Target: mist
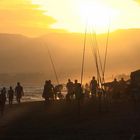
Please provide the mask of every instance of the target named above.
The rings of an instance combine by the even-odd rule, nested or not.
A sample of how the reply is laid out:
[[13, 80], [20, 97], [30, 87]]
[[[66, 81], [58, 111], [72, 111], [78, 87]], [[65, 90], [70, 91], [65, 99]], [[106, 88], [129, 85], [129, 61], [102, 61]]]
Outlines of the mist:
[[[69, 78], [76, 79], [76, 78], [80, 80], [81, 68], [83, 48], [84, 34], [68, 33], [49, 33], [45, 35], [35, 38], [30, 38], [25, 36], [12, 34], [0, 34], [0, 74], [6, 73], [11, 74], [27, 74], [31, 73], [35, 75], [44, 75], [39, 79], [42, 80], [47, 79], [51, 79], [55, 80], [55, 78], [51, 62], [48, 53], [48, 48], [50, 52], [58, 75], [58, 76], [61, 81], [65, 81]], [[109, 40], [107, 60], [106, 71], [106, 77], [109, 78], [113, 75], [121, 74], [123, 73], [128, 74], [132, 71], [139, 69], [140, 63], [139, 59], [140, 53], [140, 43], [139, 39], [140, 31], [139, 29], [131, 29], [127, 30], [118, 30], [114, 32], [110, 33]], [[89, 80], [94, 74], [96, 77], [96, 70], [94, 57], [92, 51], [91, 45], [89, 40], [87, 40], [85, 56], [84, 79]], [[104, 59], [104, 54], [107, 34], [103, 34], [97, 36], [98, 45], [100, 50], [102, 62]]]

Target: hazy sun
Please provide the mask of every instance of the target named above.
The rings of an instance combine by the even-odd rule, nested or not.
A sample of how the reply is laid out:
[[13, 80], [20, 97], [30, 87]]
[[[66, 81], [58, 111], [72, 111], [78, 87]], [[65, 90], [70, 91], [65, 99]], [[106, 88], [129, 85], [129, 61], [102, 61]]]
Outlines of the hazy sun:
[[97, 33], [100, 33], [107, 32], [108, 27], [110, 22], [112, 22], [116, 21], [118, 15], [118, 11], [117, 10], [113, 8], [113, 6], [103, 0], [66, 0], [61, 0], [62, 4], [58, 5], [56, 5], [55, 0], [32, 0], [33, 2], [39, 4], [43, 10], [47, 10], [46, 15], [52, 16], [57, 22], [50, 26], [51, 28], [56, 29], [65, 29], [71, 32], [84, 32], [85, 26], [85, 25], [88, 21], [88, 26], [94, 27]]
[[107, 29], [111, 21], [115, 19], [117, 16], [117, 11], [116, 11], [110, 7], [107, 7], [109, 6], [103, 4], [96, 1], [97, 2], [88, 3], [90, 2], [81, 3], [79, 7], [79, 14], [82, 21], [83, 22], [87, 22], [88, 24], [89, 25], [97, 30], [97, 32], [106, 32]]

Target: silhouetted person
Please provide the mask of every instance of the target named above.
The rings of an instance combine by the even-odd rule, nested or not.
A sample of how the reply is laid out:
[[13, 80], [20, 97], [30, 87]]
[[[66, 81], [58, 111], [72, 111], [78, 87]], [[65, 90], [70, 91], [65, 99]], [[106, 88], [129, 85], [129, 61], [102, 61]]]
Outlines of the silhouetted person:
[[4, 86], [1, 91], [0, 98], [1, 111], [1, 115], [5, 114], [4, 113], [6, 100], [6, 88]]
[[121, 78], [121, 80], [119, 82], [119, 90], [120, 96], [124, 96], [126, 91], [127, 85], [125, 80], [123, 79], [125, 78]]
[[85, 85], [85, 97], [88, 98], [89, 98], [90, 90], [89, 84], [87, 82]]
[[10, 89], [8, 91], [8, 96], [9, 104], [12, 105], [13, 101], [14, 93], [14, 91], [11, 86]]
[[60, 85], [56, 85], [54, 88], [54, 99], [57, 100], [57, 98], [61, 99], [65, 98], [64, 97], [61, 92], [62, 92], [63, 86], [62, 84], [58, 84]]
[[78, 80], [75, 80], [74, 85], [74, 90], [75, 98], [77, 105], [77, 106], [78, 120], [80, 118], [81, 110], [81, 104], [83, 100], [82, 101], [83, 97], [83, 92], [82, 87], [80, 83], [78, 83]]
[[113, 98], [118, 99], [120, 97], [119, 88], [119, 83], [116, 78], [115, 78], [113, 82], [112, 83], [112, 88], [111, 86], [112, 90], [112, 94]]
[[16, 87], [15, 88], [15, 93], [17, 102], [20, 103], [20, 101], [24, 93], [23, 91], [23, 87], [21, 86], [19, 82], [18, 82]]
[[0, 92], [0, 109], [1, 115], [3, 115], [3, 111], [2, 106], [3, 108], [2, 103], [2, 96]]
[[66, 85], [67, 91], [66, 100], [69, 101], [72, 99], [73, 99], [74, 90], [74, 86], [72, 81], [69, 79], [68, 80], [68, 81]]
[[54, 96], [54, 100], [57, 100], [58, 94], [59, 88], [58, 90], [58, 86], [57, 84], [54, 88], [54, 94], [53, 92]]
[[125, 78], [121, 78], [120, 82], [119, 80], [119, 85], [123, 86], [122, 87], [122, 88], [126, 86], [126, 81], [123, 79]]
[[74, 87], [74, 92], [76, 100], [81, 100], [83, 95], [82, 88], [81, 84], [77, 82], [79, 81], [77, 80], [75, 80]]
[[92, 81], [91, 79], [90, 85], [91, 95], [93, 99], [94, 95], [96, 97], [97, 86], [98, 87], [97, 81], [93, 75]]
[[46, 101], [52, 99], [53, 99], [54, 88], [52, 84], [51, 85], [51, 80], [47, 81], [46, 79], [43, 92], [42, 96], [45, 100]]

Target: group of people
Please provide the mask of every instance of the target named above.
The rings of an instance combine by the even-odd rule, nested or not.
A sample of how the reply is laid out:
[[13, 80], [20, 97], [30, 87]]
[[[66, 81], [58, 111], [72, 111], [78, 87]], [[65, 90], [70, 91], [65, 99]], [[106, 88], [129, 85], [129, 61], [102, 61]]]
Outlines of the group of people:
[[[111, 94], [112, 98], [120, 98], [121, 95], [125, 95], [123, 94], [126, 93], [127, 86], [128, 86], [126, 82], [123, 78], [119, 81], [117, 81], [116, 77], [113, 82], [105, 83], [99, 86], [99, 84], [94, 76], [93, 75], [92, 79], [89, 84], [87, 83], [86, 82], [85, 86], [81, 85], [82, 84], [77, 81], [79, 80], [75, 80], [73, 83], [69, 78], [68, 81], [66, 84], [67, 93], [65, 97], [67, 101], [70, 101], [74, 99], [79, 100], [80, 100], [86, 97], [89, 98], [96, 98], [98, 96], [102, 95], [106, 96], [106, 93]], [[42, 97], [45, 98], [46, 102], [48, 100], [53, 100], [57, 99], [57, 97], [60, 99], [61, 97], [62, 95], [63, 99], [64, 97], [61, 93], [61, 92], [63, 88], [62, 84], [60, 89], [60, 85], [55, 86], [55, 88], [51, 82], [51, 80], [49, 80], [45, 82], [44, 89]], [[60, 93], [60, 97], [59, 98], [58, 95], [58, 93]], [[56, 88], [57, 86], [59, 87], [56, 91]]]
[[75, 79], [74, 84], [69, 78], [67, 84], [66, 83], [67, 92], [66, 99], [69, 101], [74, 99], [74, 98], [78, 100], [83, 99], [85, 97], [89, 98], [90, 97], [90, 93], [91, 93], [91, 97], [95, 97], [96, 96], [97, 88], [98, 90], [98, 85], [97, 81], [93, 75], [92, 81], [91, 79], [90, 84], [86, 83], [84, 87], [83, 87], [80, 82], [79, 84], [77, 79], [76, 81]]
[[126, 91], [130, 89], [128, 89], [128, 85], [126, 81], [122, 78], [121, 79], [119, 82], [115, 77], [114, 81], [107, 83], [105, 83], [105, 87], [107, 88], [107, 92], [111, 95], [112, 99], [119, 99], [123, 97], [127, 94], [128, 96], [128, 91]]
[[74, 96], [76, 100], [79, 100], [83, 98], [83, 94], [82, 85], [77, 81], [79, 80], [75, 80], [74, 83], [69, 79], [68, 80], [68, 81], [66, 85], [67, 90], [66, 99], [68, 101], [72, 101], [70, 100], [74, 99]]
[[45, 83], [43, 92], [42, 96], [46, 101], [49, 100], [56, 100], [57, 98], [61, 99], [64, 98], [64, 97], [61, 92], [63, 88], [63, 85], [59, 84], [55, 86], [53, 86], [53, 83], [52, 85], [51, 80], [46, 80]]
[[[66, 97], [65, 97], [67, 101], [70, 101], [74, 99], [79, 100], [83, 99], [84, 96], [89, 94], [91, 90], [91, 93], [92, 97], [95, 96], [96, 92], [98, 86], [97, 81], [95, 78], [94, 76], [90, 83], [90, 85], [86, 84], [85, 88], [84, 89], [83, 91], [83, 86], [77, 81], [79, 80], [75, 80], [73, 83], [69, 78], [67, 83], [66, 86], [67, 92]], [[63, 88], [62, 84], [60, 87], [60, 85], [54, 86], [53, 85], [51, 82], [51, 80], [47, 80], [49, 81], [45, 81], [44, 89], [43, 92], [42, 96], [46, 101], [49, 100], [54, 100], [58, 98], [60, 98], [58, 99], [64, 98], [64, 97], [61, 92]], [[61, 96], [58, 96], [59, 95]]]
[[21, 97], [22, 97], [24, 92], [23, 93], [23, 88], [20, 84], [19, 82], [18, 82], [14, 90], [11, 86], [10, 86], [8, 90], [7, 91], [5, 87], [4, 87], [1, 89], [0, 94], [0, 106], [1, 114], [3, 115], [4, 110], [6, 101], [7, 99], [9, 103], [11, 106], [13, 103], [14, 96], [15, 96], [18, 103], [20, 103]]
[[[112, 97], [116, 98], [120, 97], [120, 94], [123, 94], [125, 91], [127, 87], [126, 82], [123, 78], [119, 81], [115, 80], [109, 83], [106, 83], [102, 86], [104, 86], [104, 90], [99, 87], [99, 84], [94, 76], [93, 75], [92, 79], [89, 84], [87, 82], [84, 86], [76, 80], [73, 83], [69, 78], [68, 81], [66, 84], [66, 90], [67, 92], [65, 98], [63, 94], [62, 95], [63, 85], [59, 84], [55, 86], [52, 84], [51, 80], [46, 80], [45, 83], [42, 96], [45, 100], [46, 101], [48, 101], [60, 99], [65, 99], [70, 102], [70, 101], [75, 100], [80, 101], [86, 97], [89, 98], [95, 98], [100, 95], [102, 95], [99, 93], [112, 93]], [[16, 100], [19, 104], [21, 99], [21, 98], [23, 95], [24, 94], [23, 89], [19, 82], [18, 82], [14, 90], [10, 85], [10, 87], [7, 91], [5, 87], [2, 88], [0, 92], [0, 105], [1, 113], [3, 114], [4, 109], [7, 98], [10, 105], [13, 104], [14, 95], [16, 98]], [[101, 92], [102, 91], [104, 92]]]

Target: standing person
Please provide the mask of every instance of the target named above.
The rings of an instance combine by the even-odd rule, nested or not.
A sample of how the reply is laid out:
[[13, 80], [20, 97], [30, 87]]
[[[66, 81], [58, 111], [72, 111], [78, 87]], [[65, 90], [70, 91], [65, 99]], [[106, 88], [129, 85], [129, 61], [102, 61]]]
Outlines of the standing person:
[[71, 101], [71, 99], [73, 99], [74, 90], [73, 83], [69, 78], [68, 81], [66, 85], [67, 91], [66, 100]]
[[4, 113], [6, 100], [6, 88], [4, 86], [1, 91], [0, 98], [1, 111], [1, 115], [5, 114]]
[[74, 92], [76, 100], [80, 101], [81, 100], [83, 95], [82, 88], [81, 84], [77, 82], [79, 81], [77, 80], [75, 80], [74, 87]]
[[51, 80], [47, 81], [46, 79], [43, 92], [42, 97], [45, 98], [45, 101], [52, 99], [53, 99], [54, 87], [51, 83]]
[[78, 115], [78, 120], [80, 117], [82, 107], [81, 109], [82, 102], [83, 100], [82, 101], [83, 97], [83, 92], [82, 87], [80, 83], [78, 83], [78, 80], [75, 80], [74, 87], [74, 92], [77, 105], [77, 109], [78, 113], [77, 111]]
[[125, 82], [124, 78], [121, 78], [120, 82], [119, 80], [119, 86], [120, 94], [124, 94], [126, 90], [127, 86], [126, 81]]
[[116, 78], [115, 78], [113, 82], [112, 83], [112, 98], [117, 99], [121, 98], [120, 97], [119, 88], [119, 83]]
[[47, 81], [49, 82], [48, 87], [49, 87], [49, 91], [50, 99], [53, 100], [54, 100], [54, 87], [51, 80]]
[[46, 79], [44, 86], [42, 97], [46, 100], [49, 99], [49, 96], [47, 92], [48, 92], [47, 88], [48, 84], [48, 81]]
[[12, 105], [13, 101], [14, 93], [14, 91], [10, 85], [10, 89], [8, 91], [8, 95], [9, 105]]
[[90, 87], [88, 83], [86, 83], [85, 86], [85, 98], [88, 99], [89, 97], [90, 91]]
[[2, 102], [2, 96], [0, 92], [0, 111], [1, 115], [3, 115]]
[[59, 84], [55, 86], [54, 89], [54, 94], [53, 92], [54, 96], [54, 100], [61, 99], [63, 99], [63, 96], [61, 92], [62, 92], [63, 86], [62, 84]]
[[16, 99], [19, 104], [20, 102], [20, 101], [23, 95], [24, 95], [23, 88], [18, 81], [16, 88], [15, 89]]
[[97, 88], [98, 86], [97, 81], [94, 76], [93, 77], [90, 83], [91, 96], [93, 99], [94, 95], [96, 98], [96, 94]]

